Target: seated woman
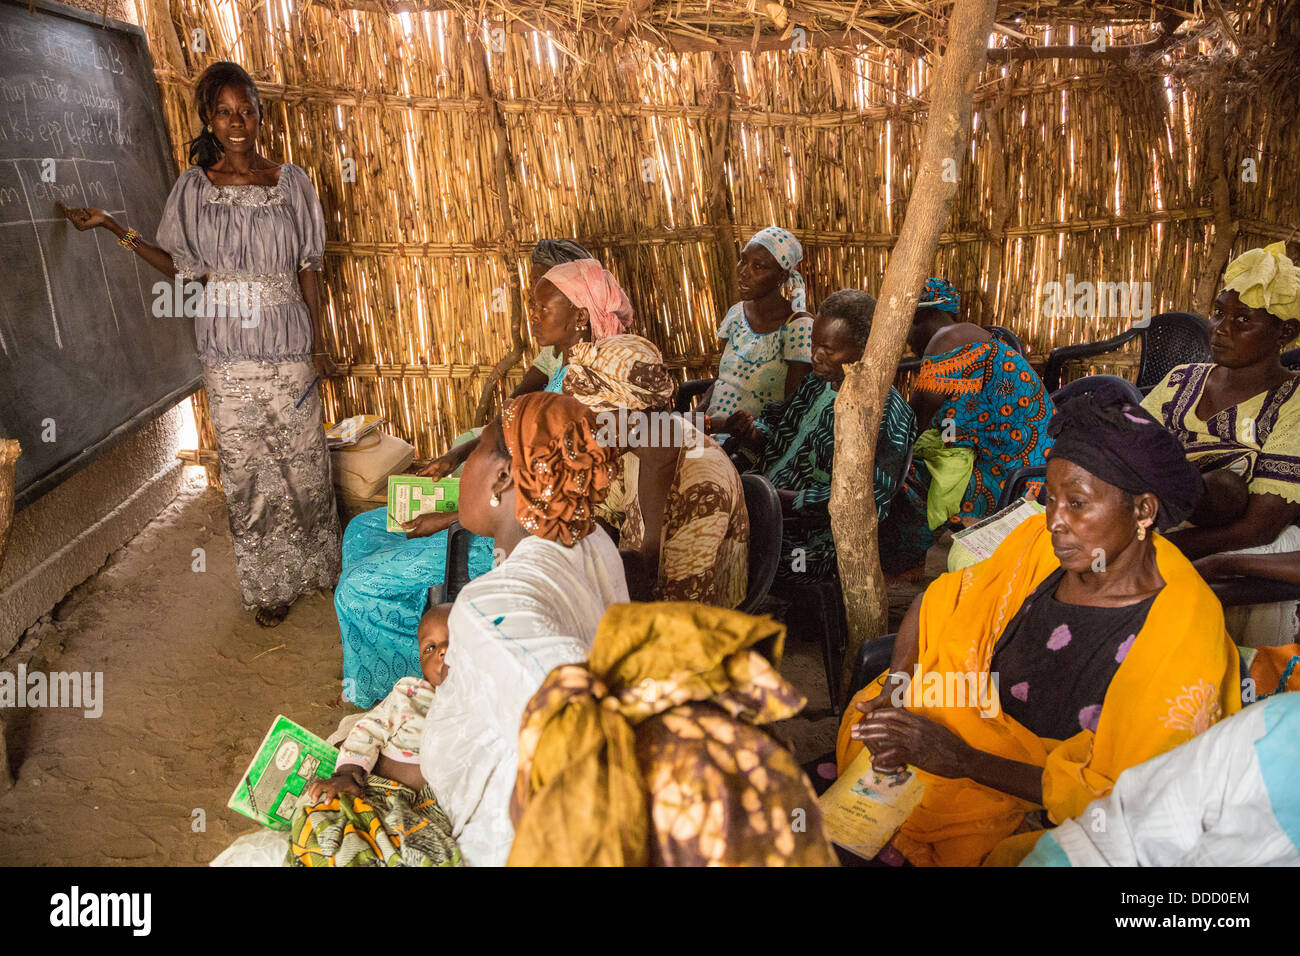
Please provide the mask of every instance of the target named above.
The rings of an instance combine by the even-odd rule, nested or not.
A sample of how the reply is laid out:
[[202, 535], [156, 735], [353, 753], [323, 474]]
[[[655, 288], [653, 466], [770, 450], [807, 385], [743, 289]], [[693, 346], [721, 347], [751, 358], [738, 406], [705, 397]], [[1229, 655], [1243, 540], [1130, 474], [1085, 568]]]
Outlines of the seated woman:
[[501, 419], [489, 425], [465, 467], [460, 500], [461, 521], [472, 533], [492, 539], [505, 557], [496, 568], [467, 584], [456, 598], [450, 616], [445, 678], [429, 705], [419, 749], [419, 769], [451, 823], [453, 835], [468, 865], [504, 865], [514, 835], [508, 806], [515, 775], [520, 722], [529, 701], [553, 668], [585, 661], [607, 606], [629, 600], [617, 547], [592, 518], [617, 466], [616, 453], [597, 442], [587, 409], [571, 397], [535, 392], [508, 403]]
[[[345, 531], [343, 543], [343, 570], [335, 592], [335, 605], [341, 631], [344, 660], [344, 698], [366, 708], [385, 695], [398, 678], [419, 674], [414, 631], [427, 602], [428, 588], [443, 582], [446, 559], [446, 529], [459, 518], [454, 511], [421, 515], [409, 524], [406, 537], [386, 531], [387, 513], [384, 507], [354, 517]], [[578, 343], [612, 334], [631, 322], [632, 310], [629, 300], [612, 276], [592, 259], [553, 266], [532, 289], [530, 317], [537, 341], [560, 348], [566, 364], [569, 351]], [[439, 479], [458, 467], [479, 443], [477, 437], [437, 460], [423, 473]], [[479, 536], [470, 541], [469, 570], [471, 579], [488, 571], [493, 564], [493, 543]], [[564, 368], [554, 373], [546, 391], [558, 392]]]
[[771, 226], [755, 234], [743, 248], [737, 267], [738, 291], [742, 300], [730, 307], [716, 333], [724, 345], [716, 381], [701, 399], [712, 432], [726, 432], [730, 418], [741, 410], [756, 417], [766, 404], [791, 397], [811, 367], [811, 315], [805, 311], [806, 295], [803, 280], [797, 268], [803, 257], [802, 247], [790, 231]]
[[[1300, 693], [1288, 692], [1267, 699], [1222, 722], [1186, 744], [1124, 772], [1109, 795], [1092, 803], [1080, 816], [1043, 835], [1021, 866], [1300, 866], [1300, 822], [1296, 815], [1300, 792]], [[1096, 820], [1105, 820], [1105, 827], [1089, 825]]]
[[[926, 786], [922, 801], [893, 839], [893, 847], [915, 865], [976, 865], [1008, 836], [1041, 827], [1040, 810], [1053, 825], [1078, 815], [1090, 801], [1109, 792], [1122, 771], [1179, 745], [1241, 707], [1238, 654], [1224, 629], [1221, 605], [1180, 551], [1150, 529], [1171, 527], [1192, 512], [1203, 484], [1173, 437], [1139, 407], [1127, 403], [1118, 389], [1103, 389], [1062, 406], [1048, 428], [1056, 440], [1047, 468], [1046, 513], [1023, 522], [986, 561], [940, 577], [913, 604], [900, 628], [890, 670], [859, 693], [841, 724], [836, 758], [842, 773], [866, 744], [880, 773], [915, 766]], [[1034, 837], [1017, 838], [998, 850], [995, 861], [1017, 863]], [[992, 698], [972, 701], [964, 688], [991, 686]], [[902, 690], [914, 675], [919, 686]]]
[[1022, 466], [1043, 464], [1050, 442], [1044, 430], [1055, 408], [1036, 372], [1017, 350], [996, 340], [982, 327], [958, 321], [961, 306], [957, 292], [946, 280], [932, 276], [923, 289], [907, 342], [924, 361], [913, 387], [912, 404], [922, 433], [916, 444], [912, 466], [892, 510], [881, 526], [881, 553], [886, 572], [901, 573], [920, 567], [937, 531], [954, 516], [971, 523], [992, 513], [1007, 478]]
[[[1214, 363], [1179, 366], [1142, 403], [1181, 441], [1188, 457], [1204, 474], [1208, 493], [1189, 521], [1195, 526], [1175, 531], [1169, 537], [1191, 560], [1222, 552], [1254, 555], [1300, 551], [1300, 531], [1294, 524], [1300, 515], [1300, 379], [1280, 364], [1280, 353], [1300, 332], [1300, 274], [1280, 243], [1247, 252], [1229, 264], [1212, 314], [1211, 355]], [[1228, 609], [1228, 630], [1241, 645], [1256, 647], [1290, 643], [1297, 633], [1297, 604], [1291, 602]]]
[[[819, 307], [812, 333], [812, 374], [805, 377], [794, 395], [785, 401], [766, 405], [758, 421], [738, 412], [732, 429], [738, 441], [760, 454], [755, 471], [767, 477], [777, 489], [783, 512], [782, 559], [777, 568], [777, 581], [804, 582], [834, 577], [837, 572], [835, 546], [828, 513], [834, 453], [834, 403], [845, 375], [844, 367], [862, 358], [877, 300], [863, 290], [847, 289], [830, 294]], [[917, 431], [915, 415], [899, 393], [891, 387], [877, 437], [874, 473], [874, 494], [878, 517], [886, 517]]]
[[[586, 249], [571, 239], [542, 239], [534, 245], [530, 261], [529, 288], [534, 290], [551, 268], [567, 262], [596, 259]], [[542, 345], [535, 359], [520, 383], [512, 393], [511, 398], [545, 389], [550, 380], [564, 363], [563, 348], [548, 344]]]
[[[558, 240], [555, 248], [538, 246], [534, 251], [534, 264], [531, 273], [529, 321], [533, 338], [541, 347], [538, 358], [511, 397], [539, 390], [559, 393], [571, 349], [579, 343], [590, 342], [625, 331], [631, 324], [634, 312], [627, 295], [611, 274], [592, 258], [561, 260], [543, 271], [537, 261], [539, 248], [548, 257], [582, 249], [567, 240]], [[466, 461], [476, 442], [476, 438], [452, 448], [427, 466], [420, 474], [438, 479], [453, 473]], [[547, 378], [538, 384], [543, 369]]]
[[673, 386], [658, 349], [646, 339], [632, 335], [619, 335], [573, 347], [562, 391], [586, 404], [597, 417], [599, 439], [623, 454], [621, 470], [597, 515], [616, 534], [625, 562], [629, 590], [634, 600], [689, 600], [730, 608], [744, 600], [747, 591], [749, 526], [743, 489], [738, 473], [720, 447], [685, 418], [670, 414]]
[[[768, 661], [780, 659], [785, 629], [769, 619], [690, 603], [615, 605], [601, 620], [589, 661], [555, 668], [528, 704], [519, 733], [519, 756], [511, 814], [517, 828], [508, 863], [513, 866], [705, 866], [835, 865], [836, 859], [824, 833], [817, 798], [792, 754], [764, 726], [797, 714], [807, 702]], [[766, 657], [755, 648], [770, 645]]]

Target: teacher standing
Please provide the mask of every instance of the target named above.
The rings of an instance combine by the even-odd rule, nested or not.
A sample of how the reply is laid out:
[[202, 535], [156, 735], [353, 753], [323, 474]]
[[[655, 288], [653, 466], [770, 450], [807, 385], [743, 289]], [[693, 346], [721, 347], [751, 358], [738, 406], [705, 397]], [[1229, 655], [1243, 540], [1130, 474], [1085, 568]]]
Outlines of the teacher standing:
[[335, 586], [340, 566], [340, 535], [316, 378], [336, 370], [315, 339], [320, 323], [324, 222], [320, 203], [306, 173], [294, 164], [276, 164], [257, 152], [257, 139], [262, 114], [255, 83], [237, 63], [219, 62], [207, 67], [195, 86], [195, 102], [203, 130], [189, 145], [190, 168], [182, 173], [167, 199], [155, 246], [99, 209], [64, 209], [65, 215], [79, 229], [106, 227], [124, 245], [166, 275], [205, 283], [204, 303], [195, 318], [196, 337], [214, 426], [243, 603], [263, 627], [277, 626], [300, 594]]

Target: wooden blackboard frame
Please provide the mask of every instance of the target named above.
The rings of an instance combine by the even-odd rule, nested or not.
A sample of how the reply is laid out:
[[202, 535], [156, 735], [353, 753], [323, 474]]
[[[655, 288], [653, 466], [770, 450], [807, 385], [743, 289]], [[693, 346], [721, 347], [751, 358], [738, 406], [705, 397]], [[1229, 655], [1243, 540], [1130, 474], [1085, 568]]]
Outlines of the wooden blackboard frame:
[[[132, 434], [186, 397], [195, 393], [202, 385], [201, 373], [191, 381], [141, 409], [98, 441], [84, 449], [72, 458], [15, 491], [15, 512], [24, 508], [102, 456]], [[137, 25], [47, 0], [0, 0], [1, 3], [64, 18], [129, 36], [138, 46], [157, 90], [156, 70], [145, 32]], [[175, 169], [174, 150], [161, 108], [161, 89], [151, 105], [154, 121], [153, 126], [165, 155], [172, 160], [173, 180], [180, 172]]]

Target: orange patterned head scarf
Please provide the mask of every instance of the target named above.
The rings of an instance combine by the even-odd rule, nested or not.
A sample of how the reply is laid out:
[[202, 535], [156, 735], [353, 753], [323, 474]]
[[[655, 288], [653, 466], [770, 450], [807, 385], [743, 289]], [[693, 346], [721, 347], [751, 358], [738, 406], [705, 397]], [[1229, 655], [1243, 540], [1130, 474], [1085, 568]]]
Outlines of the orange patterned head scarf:
[[521, 525], [532, 534], [570, 547], [594, 529], [594, 507], [604, 499], [618, 464], [616, 449], [603, 447], [597, 440], [587, 407], [572, 397], [542, 392], [524, 395], [507, 404], [502, 417], [502, 434], [512, 460], [512, 477], [517, 490], [516, 515]]

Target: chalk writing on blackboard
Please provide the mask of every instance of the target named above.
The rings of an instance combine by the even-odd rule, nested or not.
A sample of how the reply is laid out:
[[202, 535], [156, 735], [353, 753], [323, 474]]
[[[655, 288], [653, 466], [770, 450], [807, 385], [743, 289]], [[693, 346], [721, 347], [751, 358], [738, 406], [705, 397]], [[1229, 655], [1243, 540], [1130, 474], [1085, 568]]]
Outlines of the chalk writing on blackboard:
[[[126, 213], [116, 162], [100, 160], [66, 159], [52, 161], [48, 158], [29, 157], [0, 160], [0, 243], [28, 244], [34, 249], [42, 275], [51, 341], [59, 349], [64, 348], [63, 331], [53, 293], [48, 246], [53, 229], [66, 230], [65, 221], [57, 208], [58, 201], [70, 206], [95, 206], [117, 216]], [[106, 303], [117, 332], [121, 334], [121, 325], [113, 299], [103, 245], [108, 237], [102, 230], [92, 234], [95, 255], [89, 260], [84, 293], [101, 298]], [[0, 355], [13, 358], [18, 344], [0, 328]], [[138, 263], [131, 261], [131, 267], [137, 271], [137, 289], [142, 310], [147, 308], [139, 281]], [[42, 170], [52, 170], [53, 182], [42, 177]]]

